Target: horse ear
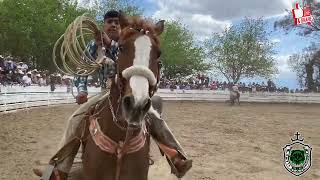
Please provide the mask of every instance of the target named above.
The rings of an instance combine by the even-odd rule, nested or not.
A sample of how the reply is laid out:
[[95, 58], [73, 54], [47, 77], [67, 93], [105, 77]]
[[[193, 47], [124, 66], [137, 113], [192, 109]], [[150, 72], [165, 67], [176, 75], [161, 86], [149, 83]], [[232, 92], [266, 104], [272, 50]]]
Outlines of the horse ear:
[[155, 26], [156, 26], [155, 29], [156, 35], [159, 35], [163, 32], [164, 28], [164, 22], [166, 21], [163, 20], [161, 20], [157, 22]]
[[125, 15], [123, 11], [119, 10], [119, 21], [121, 28], [122, 29], [126, 27], [130, 24], [128, 17]]

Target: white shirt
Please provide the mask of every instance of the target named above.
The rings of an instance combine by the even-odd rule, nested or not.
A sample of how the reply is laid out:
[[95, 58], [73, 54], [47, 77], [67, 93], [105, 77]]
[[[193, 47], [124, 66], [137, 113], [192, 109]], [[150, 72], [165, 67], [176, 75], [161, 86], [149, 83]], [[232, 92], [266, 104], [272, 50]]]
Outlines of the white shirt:
[[31, 78], [28, 77], [27, 82], [27, 84], [31, 84], [32, 82]]
[[233, 91], [238, 91], [238, 88], [235, 84], [232, 88]]
[[26, 75], [24, 77], [23, 75], [23, 80], [25, 84], [31, 84], [32, 80], [31, 82], [31, 78]]
[[26, 83], [28, 78], [27, 74], [26, 76], [25, 74], [22, 79], [24, 83]]
[[28, 70], [28, 65], [27, 64], [23, 64], [22, 67], [24, 70]]

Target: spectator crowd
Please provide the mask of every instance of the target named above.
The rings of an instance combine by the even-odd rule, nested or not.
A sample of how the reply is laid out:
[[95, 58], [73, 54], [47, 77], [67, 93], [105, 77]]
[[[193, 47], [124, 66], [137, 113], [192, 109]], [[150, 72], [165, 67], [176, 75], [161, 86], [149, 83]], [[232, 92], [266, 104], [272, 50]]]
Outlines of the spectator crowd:
[[71, 81], [69, 80], [73, 77], [63, 76], [58, 73], [50, 74], [49, 71], [40, 71], [34, 68], [32, 68], [32, 65], [23, 62], [19, 62], [16, 58], [15, 60], [12, 56], [4, 57], [0, 54], [0, 85], [7, 86], [15, 86], [13, 85], [26, 86], [35, 85], [42, 86], [46, 86], [50, 85], [52, 91], [54, 91], [55, 87], [56, 84], [69, 86]]
[[[68, 88], [71, 84], [71, 79], [74, 77], [67, 76], [63, 76], [58, 73], [51, 74], [47, 71], [40, 71], [32, 67], [32, 65], [19, 61], [10, 56], [6, 57], [0, 56], [0, 85], [9, 86], [17, 85], [24, 86], [30, 86], [31, 84], [35, 84], [41, 86], [46, 86], [50, 85], [51, 91], [54, 91], [56, 85], [66, 85]], [[234, 84], [229, 82], [210, 79], [208, 76], [198, 74], [197, 76], [186, 78], [181, 78], [169, 79], [161, 78], [159, 88], [166, 89], [172, 89], [170, 90], [179, 89], [189, 90], [196, 89], [201, 90], [205, 89], [210, 90], [227, 90], [231, 88]], [[264, 91], [273, 92], [305, 92], [301, 89], [290, 90], [286, 87], [279, 88], [269, 79], [267, 83], [263, 82], [259, 83], [255, 82], [249, 83], [240, 82], [236, 84], [240, 92], [266, 92]], [[99, 85], [97, 77], [92, 77], [89, 81], [88, 85], [98, 87]]]
[[[159, 87], [163, 89], [172, 89], [170, 90], [179, 89], [189, 90], [196, 89], [201, 90], [205, 89], [210, 90], [229, 90], [234, 84], [230, 82], [214, 80], [204, 75], [196, 75], [198, 76], [188, 78], [186, 79], [166, 79], [162, 78], [160, 82], [160, 86]], [[288, 87], [277, 87], [274, 82], [269, 79], [266, 83], [264, 82], [259, 83], [257, 82], [250, 82], [248, 83], [240, 82], [234, 85], [237, 85], [240, 92], [285, 92], [298, 93], [305, 92], [305, 90], [301, 89], [290, 90]]]

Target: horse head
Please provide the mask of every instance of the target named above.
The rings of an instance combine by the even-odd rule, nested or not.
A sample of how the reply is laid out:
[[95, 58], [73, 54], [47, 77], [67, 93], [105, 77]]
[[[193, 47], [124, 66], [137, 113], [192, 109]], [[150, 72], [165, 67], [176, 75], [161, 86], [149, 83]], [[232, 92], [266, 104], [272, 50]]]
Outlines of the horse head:
[[155, 24], [150, 21], [144, 20], [137, 17], [128, 17], [121, 13], [119, 20], [122, 30], [119, 41], [119, 51], [117, 63], [117, 73], [116, 83], [120, 91], [121, 96], [121, 104], [123, 116], [128, 125], [132, 127], [142, 127], [144, 117], [150, 108], [151, 106], [151, 98], [156, 90], [160, 77], [160, 67], [161, 63], [159, 58], [161, 53], [159, 37], [164, 28], [164, 21], [160, 21]]

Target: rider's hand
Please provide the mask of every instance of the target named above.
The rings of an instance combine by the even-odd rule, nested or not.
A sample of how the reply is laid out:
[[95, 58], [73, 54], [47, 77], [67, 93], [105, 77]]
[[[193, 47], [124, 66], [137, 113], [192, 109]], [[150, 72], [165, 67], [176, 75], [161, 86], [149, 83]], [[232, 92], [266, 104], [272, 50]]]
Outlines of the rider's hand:
[[79, 105], [84, 103], [88, 101], [87, 95], [88, 97], [87, 93], [81, 92], [76, 96], [76, 103], [79, 104]]
[[105, 32], [102, 32], [100, 31], [96, 33], [95, 36], [95, 40], [97, 45], [102, 45], [102, 39], [104, 44], [105, 45], [109, 46], [111, 44], [111, 40]]

